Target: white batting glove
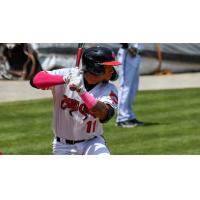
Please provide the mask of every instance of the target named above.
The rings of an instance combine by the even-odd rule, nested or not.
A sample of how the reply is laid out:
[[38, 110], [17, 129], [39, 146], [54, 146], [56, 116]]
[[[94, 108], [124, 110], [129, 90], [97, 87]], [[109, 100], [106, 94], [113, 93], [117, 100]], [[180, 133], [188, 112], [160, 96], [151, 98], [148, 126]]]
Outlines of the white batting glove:
[[70, 78], [72, 75], [72, 74], [76, 75], [74, 74], [79, 74], [80, 73], [78, 68], [73, 67], [73, 69], [72, 67], [68, 75], [63, 76], [63, 79], [66, 84], [69, 84], [70, 80]]
[[69, 75], [65, 75], [64, 77], [63, 75], [63, 79], [66, 84], [68, 84], [70, 79]]
[[86, 90], [84, 86], [83, 75], [83, 74], [78, 68], [74, 68], [71, 72], [69, 76], [69, 81], [68, 85], [69, 87], [72, 91], [76, 90], [80, 95], [84, 93]]

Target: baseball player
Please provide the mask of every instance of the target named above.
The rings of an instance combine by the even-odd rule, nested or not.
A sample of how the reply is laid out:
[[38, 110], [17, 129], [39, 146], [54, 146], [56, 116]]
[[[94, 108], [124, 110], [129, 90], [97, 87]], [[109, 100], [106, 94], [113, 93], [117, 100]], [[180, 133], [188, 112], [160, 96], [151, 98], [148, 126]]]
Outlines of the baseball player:
[[140, 54], [142, 50], [142, 44], [136, 43], [122, 43], [122, 47], [119, 50], [117, 55], [118, 61], [122, 62], [122, 67], [119, 68], [119, 80], [120, 84], [119, 91], [119, 101], [117, 118], [116, 122], [118, 127], [127, 128], [135, 127], [137, 126], [144, 125], [144, 123], [136, 119], [136, 116], [132, 109], [133, 104], [135, 101], [136, 95], [138, 90], [139, 80], [139, 67], [141, 62], [141, 58]]
[[[51, 71], [43, 71], [38, 73], [31, 81], [31, 85], [39, 89], [47, 89], [51, 87], [54, 101], [53, 124], [53, 131], [55, 136], [53, 142], [53, 154], [58, 155], [102, 155], [104, 154], [109, 155], [110, 153], [104, 141], [102, 123], [108, 122], [114, 115], [117, 108], [118, 101], [117, 90], [115, 86], [109, 82], [117, 79], [118, 75], [114, 67], [120, 65], [120, 62], [115, 60], [112, 50], [104, 47], [93, 47], [85, 50], [82, 57], [82, 70], [75, 68], [68, 68]], [[75, 86], [75, 92], [70, 89], [71, 85]]]

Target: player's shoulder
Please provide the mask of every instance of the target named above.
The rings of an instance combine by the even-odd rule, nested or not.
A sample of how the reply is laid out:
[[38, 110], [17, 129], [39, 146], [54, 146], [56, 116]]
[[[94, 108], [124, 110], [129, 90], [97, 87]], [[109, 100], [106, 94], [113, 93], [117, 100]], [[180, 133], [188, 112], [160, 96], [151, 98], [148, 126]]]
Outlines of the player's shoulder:
[[59, 75], [63, 76], [67, 74], [71, 71], [71, 68], [61, 68], [63, 69], [58, 69], [50, 71], [47, 72], [54, 75]]
[[102, 83], [107, 86], [105, 87], [112, 88], [117, 88], [116, 85], [109, 81], [110, 82]]
[[110, 82], [104, 82], [106, 83], [102, 83], [101, 86], [103, 88], [100, 88], [106, 92], [107, 91], [113, 91], [117, 93], [118, 91], [116, 85]]

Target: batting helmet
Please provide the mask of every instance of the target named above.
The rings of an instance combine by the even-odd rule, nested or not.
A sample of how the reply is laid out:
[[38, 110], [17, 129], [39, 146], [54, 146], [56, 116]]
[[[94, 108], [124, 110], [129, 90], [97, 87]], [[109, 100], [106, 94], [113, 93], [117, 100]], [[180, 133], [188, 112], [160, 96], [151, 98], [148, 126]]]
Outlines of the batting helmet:
[[113, 51], [108, 48], [97, 46], [99, 47], [94, 47], [86, 49], [83, 54], [82, 58], [82, 62], [83, 70], [86, 72], [88, 72], [96, 76], [99, 76], [104, 74], [105, 73], [105, 69], [104, 66], [109, 66], [113, 67], [113, 72], [112, 76], [110, 80], [114, 81], [115, 80], [118, 78], [118, 74], [114, 67], [120, 65], [121, 63], [115, 60], [115, 56]]

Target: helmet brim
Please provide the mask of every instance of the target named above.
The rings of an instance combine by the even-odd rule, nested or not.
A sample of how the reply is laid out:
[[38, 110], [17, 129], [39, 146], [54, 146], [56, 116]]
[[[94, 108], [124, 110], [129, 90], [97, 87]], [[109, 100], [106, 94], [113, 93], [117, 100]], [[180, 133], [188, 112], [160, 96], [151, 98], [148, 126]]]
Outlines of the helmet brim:
[[105, 62], [101, 63], [102, 65], [111, 66], [117, 66], [121, 65], [121, 62], [117, 61], [107, 61], [109, 62]]

